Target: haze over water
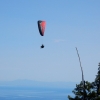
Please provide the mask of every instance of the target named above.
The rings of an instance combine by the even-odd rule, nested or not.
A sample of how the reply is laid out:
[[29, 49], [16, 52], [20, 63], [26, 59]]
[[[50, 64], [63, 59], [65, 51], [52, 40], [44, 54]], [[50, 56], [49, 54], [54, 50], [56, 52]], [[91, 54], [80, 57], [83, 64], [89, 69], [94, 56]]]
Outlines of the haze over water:
[[71, 89], [63, 89], [59, 88], [61, 89], [57, 88], [32, 88], [26, 87], [28, 88], [24, 87], [22, 88], [20, 87], [0, 87], [0, 100], [67, 100], [68, 93], [69, 94], [71, 94]]

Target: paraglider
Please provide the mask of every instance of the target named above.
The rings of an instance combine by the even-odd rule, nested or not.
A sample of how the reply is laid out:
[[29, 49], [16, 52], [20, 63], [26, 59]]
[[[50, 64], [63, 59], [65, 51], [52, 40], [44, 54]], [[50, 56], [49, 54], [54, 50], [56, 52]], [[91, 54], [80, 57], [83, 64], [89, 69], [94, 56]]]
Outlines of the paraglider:
[[[38, 25], [38, 29], [41, 36], [44, 36], [45, 29], [46, 23], [47, 22], [39, 20], [37, 21]], [[44, 48], [44, 45], [42, 43], [41, 48]]]

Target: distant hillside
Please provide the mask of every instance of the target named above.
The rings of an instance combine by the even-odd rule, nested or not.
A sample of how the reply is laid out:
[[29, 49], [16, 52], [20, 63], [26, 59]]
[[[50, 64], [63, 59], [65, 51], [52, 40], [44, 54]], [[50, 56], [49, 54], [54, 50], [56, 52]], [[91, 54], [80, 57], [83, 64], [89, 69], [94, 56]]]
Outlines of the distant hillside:
[[0, 86], [15, 86], [19, 87], [17, 86], [26, 87], [46, 87], [59, 88], [74, 88], [75, 87], [77, 83], [75, 82], [43, 82], [39, 81], [27, 80], [17, 80], [13, 81], [0, 81]]

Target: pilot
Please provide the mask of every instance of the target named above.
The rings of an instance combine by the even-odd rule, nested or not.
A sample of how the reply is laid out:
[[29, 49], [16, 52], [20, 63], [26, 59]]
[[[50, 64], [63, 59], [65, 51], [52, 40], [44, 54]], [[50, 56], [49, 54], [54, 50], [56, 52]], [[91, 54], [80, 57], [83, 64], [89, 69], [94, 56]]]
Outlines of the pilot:
[[42, 43], [41, 48], [44, 48], [44, 45]]

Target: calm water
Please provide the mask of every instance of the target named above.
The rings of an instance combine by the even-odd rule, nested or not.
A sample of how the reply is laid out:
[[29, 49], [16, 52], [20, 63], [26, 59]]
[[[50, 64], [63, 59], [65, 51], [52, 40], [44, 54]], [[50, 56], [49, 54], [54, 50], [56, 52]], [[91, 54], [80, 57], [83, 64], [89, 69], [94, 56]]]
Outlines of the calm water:
[[28, 88], [24, 87], [23, 88], [21, 87], [0, 87], [0, 100], [68, 100], [67, 95], [68, 97], [69, 93], [70, 95], [72, 90], [70, 89], [64, 89], [50, 88], [30, 88], [26, 87]]

